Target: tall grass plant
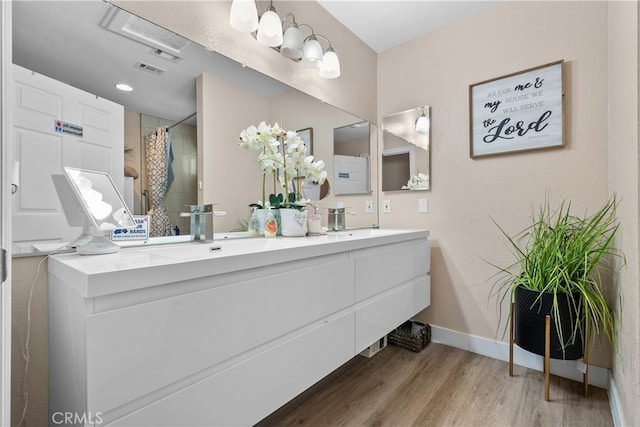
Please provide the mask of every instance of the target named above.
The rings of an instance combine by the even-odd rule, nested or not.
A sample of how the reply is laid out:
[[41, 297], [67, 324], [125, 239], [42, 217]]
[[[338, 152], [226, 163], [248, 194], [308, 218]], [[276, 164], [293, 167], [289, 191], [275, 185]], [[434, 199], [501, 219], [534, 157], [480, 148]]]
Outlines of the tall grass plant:
[[[496, 298], [500, 309], [505, 302], [510, 303], [513, 299], [516, 288], [521, 287], [541, 293], [538, 299], [545, 293], [553, 294], [552, 318], [563, 349], [574, 342], [579, 333], [583, 338], [591, 326], [597, 336], [603, 331], [617, 351], [618, 347], [615, 331], [615, 313], [605, 297], [604, 283], [605, 275], [610, 273], [613, 258], [620, 258], [625, 261], [624, 255], [614, 247], [614, 239], [620, 227], [616, 217], [617, 203], [615, 197], [608, 201], [597, 211], [591, 215], [577, 216], [571, 213], [571, 203], [563, 201], [557, 209], [552, 209], [547, 199], [532, 218], [532, 224], [518, 233], [510, 235], [494, 221], [507, 240], [515, 259], [514, 263], [506, 267], [497, 266], [500, 278], [494, 285], [492, 293]], [[557, 295], [562, 293], [568, 295], [572, 322], [570, 337], [562, 335], [562, 322], [567, 320], [560, 317]], [[510, 308], [505, 330], [513, 313]]]

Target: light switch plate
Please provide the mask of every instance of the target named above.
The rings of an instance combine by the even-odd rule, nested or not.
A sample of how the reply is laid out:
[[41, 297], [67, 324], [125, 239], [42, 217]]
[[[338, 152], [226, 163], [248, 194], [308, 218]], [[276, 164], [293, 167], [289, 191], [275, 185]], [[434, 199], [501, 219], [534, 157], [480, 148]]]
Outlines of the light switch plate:
[[418, 202], [418, 212], [421, 213], [427, 213], [428, 211], [428, 206], [427, 199], [419, 199]]
[[386, 213], [391, 213], [391, 204], [390, 200], [384, 200], [383, 203], [383, 212]]
[[366, 213], [372, 214], [373, 212], [373, 201], [369, 200], [367, 201], [366, 202], [366, 209], [365, 207]]

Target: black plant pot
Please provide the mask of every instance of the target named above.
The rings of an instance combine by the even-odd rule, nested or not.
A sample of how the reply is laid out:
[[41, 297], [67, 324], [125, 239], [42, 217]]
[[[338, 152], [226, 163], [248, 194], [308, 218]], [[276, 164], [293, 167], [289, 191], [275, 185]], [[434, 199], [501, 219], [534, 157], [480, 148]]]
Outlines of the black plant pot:
[[[583, 336], [578, 332], [573, 343], [565, 346], [564, 353], [556, 328], [552, 312], [553, 294], [547, 293], [541, 294], [537, 291], [533, 291], [519, 286], [515, 291], [514, 302], [514, 310], [515, 342], [519, 347], [536, 354], [544, 356], [545, 345], [545, 315], [551, 315], [550, 357], [554, 359], [575, 360], [581, 358], [584, 353]], [[565, 342], [570, 339], [576, 320], [576, 315], [571, 313], [573, 309], [567, 294], [558, 294], [558, 304], [562, 327], [562, 335]], [[576, 294], [575, 299], [580, 301], [579, 305], [580, 309], [578, 319], [582, 318], [582, 302]]]

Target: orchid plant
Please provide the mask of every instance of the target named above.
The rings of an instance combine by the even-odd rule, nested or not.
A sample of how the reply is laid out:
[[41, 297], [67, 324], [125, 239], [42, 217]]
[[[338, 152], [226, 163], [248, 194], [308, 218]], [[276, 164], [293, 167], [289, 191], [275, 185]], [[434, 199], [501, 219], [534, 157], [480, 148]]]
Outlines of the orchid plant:
[[417, 190], [425, 190], [429, 188], [429, 176], [423, 173], [419, 173], [418, 175], [415, 175], [410, 178], [405, 186], [402, 186], [402, 189]]
[[[283, 130], [277, 122], [272, 126], [267, 124], [263, 121], [257, 127], [252, 125], [241, 131], [238, 144], [242, 149], [259, 151], [258, 161], [263, 171], [261, 208], [266, 207], [266, 185], [267, 175], [272, 174], [274, 183], [274, 193], [278, 192], [278, 184], [280, 189], [280, 195], [271, 194], [269, 201], [272, 207], [293, 207], [301, 209], [309, 202], [303, 196], [301, 191], [302, 179], [306, 177], [312, 178], [320, 184], [326, 180], [327, 174], [322, 160], [314, 161], [313, 156], [307, 156], [304, 143], [296, 132]], [[290, 192], [290, 185], [293, 179], [293, 185]]]

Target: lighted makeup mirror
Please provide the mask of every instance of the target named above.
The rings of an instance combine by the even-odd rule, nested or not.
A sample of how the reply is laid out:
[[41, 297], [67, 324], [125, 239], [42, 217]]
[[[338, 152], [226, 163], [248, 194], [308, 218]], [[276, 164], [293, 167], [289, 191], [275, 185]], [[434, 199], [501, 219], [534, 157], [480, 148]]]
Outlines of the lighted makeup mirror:
[[108, 173], [65, 167], [63, 175], [52, 175], [55, 187], [61, 202], [69, 226], [83, 226], [82, 235], [69, 245], [76, 248], [78, 254], [82, 255], [113, 253], [118, 251], [120, 246], [110, 241], [109, 235], [113, 230], [131, 228], [135, 226], [134, 220], [122, 197]]

